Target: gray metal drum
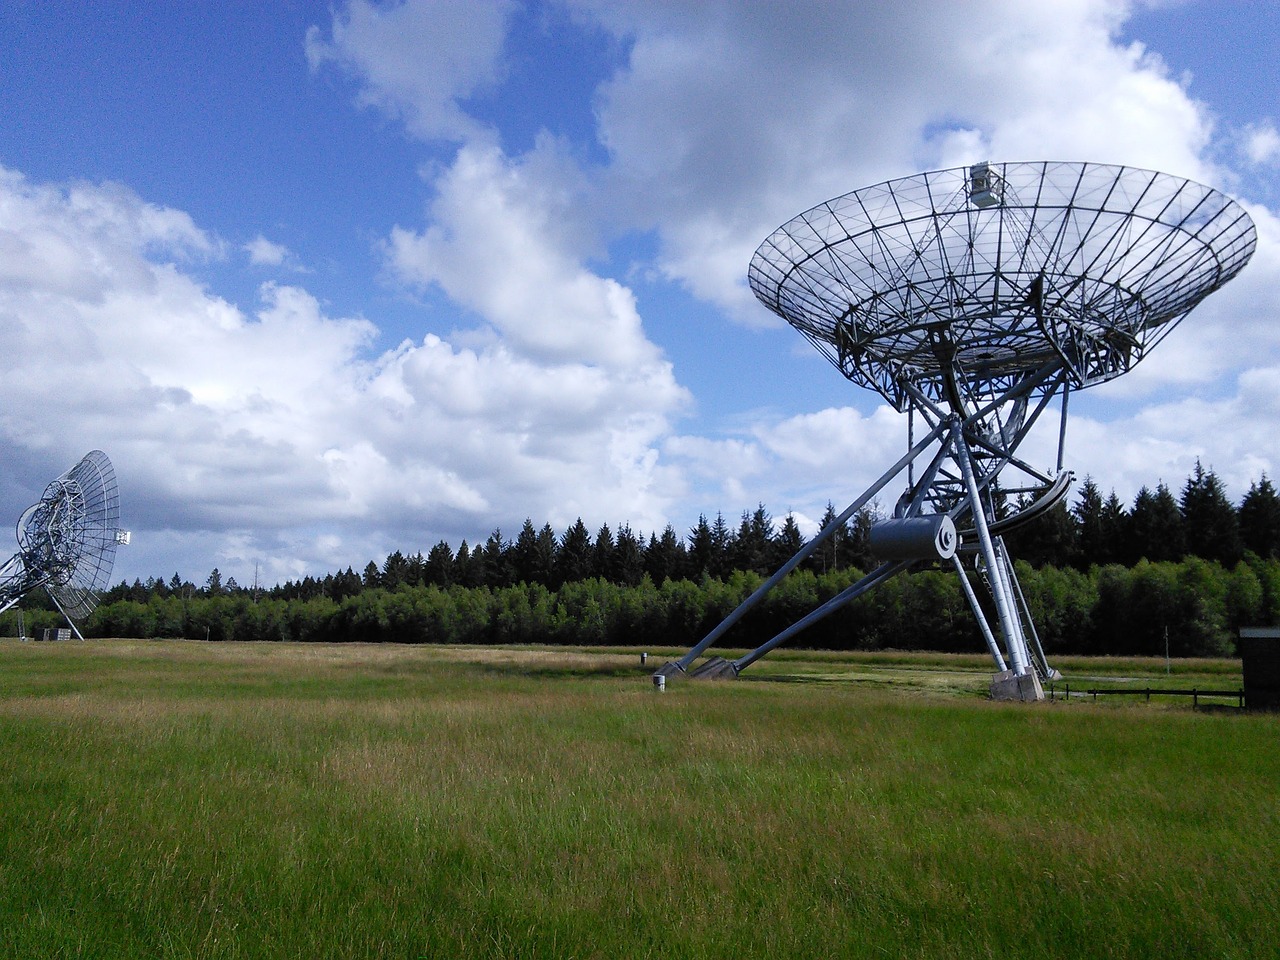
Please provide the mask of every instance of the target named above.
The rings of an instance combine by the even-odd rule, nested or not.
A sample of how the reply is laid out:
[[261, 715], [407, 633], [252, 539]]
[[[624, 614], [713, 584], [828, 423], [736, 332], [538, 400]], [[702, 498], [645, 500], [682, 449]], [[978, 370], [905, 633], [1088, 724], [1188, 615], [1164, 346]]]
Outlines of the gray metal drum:
[[955, 555], [960, 540], [953, 522], [947, 514], [933, 514], [924, 516], [884, 520], [874, 523], [870, 532], [870, 548], [873, 554], [883, 560], [939, 559], [948, 560]]

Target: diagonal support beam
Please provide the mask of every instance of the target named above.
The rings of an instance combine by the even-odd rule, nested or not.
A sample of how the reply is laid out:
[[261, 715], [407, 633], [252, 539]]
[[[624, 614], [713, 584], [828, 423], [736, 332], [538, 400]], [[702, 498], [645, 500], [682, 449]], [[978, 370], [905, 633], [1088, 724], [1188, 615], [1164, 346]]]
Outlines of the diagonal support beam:
[[680, 659], [661, 668], [658, 672], [685, 672], [702, 653], [713, 644], [755, 606], [788, 574], [809, 556], [851, 517], [871, 500], [895, 477], [947, 431], [949, 425], [940, 423], [915, 445], [846, 509], [747, 598], [701, 641]]

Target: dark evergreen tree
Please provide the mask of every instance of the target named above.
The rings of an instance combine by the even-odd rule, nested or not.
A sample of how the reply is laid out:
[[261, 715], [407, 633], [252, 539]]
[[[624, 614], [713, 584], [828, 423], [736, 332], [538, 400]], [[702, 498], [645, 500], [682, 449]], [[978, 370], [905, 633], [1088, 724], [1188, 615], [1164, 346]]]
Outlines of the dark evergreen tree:
[[539, 577], [541, 570], [539, 554], [538, 535], [530, 518], [526, 518], [511, 548], [511, 558], [515, 581], [523, 583], [544, 583]]
[[709, 575], [713, 565], [714, 549], [712, 529], [705, 515], [700, 513], [698, 522], [690, 531], [687, 551], [688, 575], [694, 582], [700, 582], [704, 576]]
[[442, 539], [430, 549], [424, 564], [424, 576], [426, 583], [444, 588], [454, 584], [456, 574], [454, 554], [449, 544]]
[[773, 540], [772, 547], [772, 555], [769, 565], [771, 571], [781, 567], [804, 547], [805, 540], [792, 514], [788, 513]]
[[514, 572], [512, 563], [510, 543], [504, 539], [500, 528], [496, 528], [485, 541], [483, 553], [484, 559], [483, 567], [484, 583], [491, 587], [506, 587], [514, 584]]
[[1169, 488], [1162, 481], [1154, 493], [1144, 486], [1138, 493], [1128, 519], [1127, 547], [1122, 561], [1131, 565], [1144, 558], [1152, 562], [1177, 560], [1186, 553], [1181, 511]]
[[651, 535], [645, 554], [645, 569], [656, 586], [667, 580], [678, 580], [685, 577], [686, 549], [669, 523], [663, 531], [661, 537]]
[[1206, 560], [1216, 561], [1226, 566], [1233, 566], [1242, 558], [1244, 546], [1241, 537], [1237, 511], [1227, 497], [1222, 483], [1212, 470], [1205, 470], [1197, 458], [1193, 473], [1184, 487], [1181, 504], [1187, 552]]
[[557, 581], [557, 563], [558, 541], [554, 531], [549, 523], [544, 523], [537, 533], [535, 544], [535, 556], [534, 581], [552, 588], [556, 588], [560, 585]]
[[630, 528], [629, 524], [623, 524], [618, 531], [612, 562], [612, 571], [609, 578], [612, 582], [626, 586], [637, 586], [644, 576], [644, 559], [640, 541]]
[[362, 582], [365, 589], [372, 589], [381, 586], [381, 574], [377, 564], [370, 560], [365, 569]]
[[408, 562], [400, 551], [396, 550], [385, 559], [379, 584], [389, 590], [393, 590], [406, 582], [408, 570]]
[[1103, 502], [1099, 489], [1091, 476], [1086, 475], [1081, 485], [1076, 503], [1071, 512], [1075, 525], [1075, 547], [1072, 558], [1073, 563], [1081, 569], [1086, 569], [1091, 565], [1104, 565], [1106, 549], [1103, 528]]
[[[349, 565], [345, 571], [331, 578], [326, 577], [325, 593], [337, 602], [347, 597], [358, 595], [364, 589], [364, 581]], [[377, 568], [372, 563], [368, 564], [374, 568], [374, 576], [377, 576]]]
[[733, 541], [730, 553], [734, 570], [753, 571], [763, 574], [770, 573], [769, 565], [772, 558], [773, 521], [761, 502], [753, 513], [743, 512], [737, 534]]
[[[806, 560], [806, 567], [820, 574], [835, 570], [840, 549], [840, 542], [845, 531], [843, 525], [822, 542]], [[837, 520], [838, 516], [832, 503], [828, 501], [825, 512], [819, 523], [819, 534]]]
[[613, 580], [616, 546], [613, 534], [609, 526], [605, 523], [597, 533], [593, 550], [592, 568], [594, 577], [607, 580]]
[[722, 513], [718, 512], [716, 518], [711, 528], [711, 560], [709, 571], [713, 577], [722, 580], [727, 579], [733, 568], [731, 553], [733, 539], [732, 534]]
[[557, 578], [560, 583], [574, 583], [591, 578], [593, 563], [593, 544], [588, 530], [580, 517], [567, 529], [561, 538], [557, 558]]
[[404, 582], [414, 587], [426, 585], [426, 560], [420, 550], [407, 558], [407, 564], [404, 577]]
[[1245, 547], [1262, 558], [1280, 558], [1280, 497], [1264, 472], [1260, 481], [1254, 482], [1242, 500], [1238, 513], [1242, 539]]
[[[1014, 556], [1036, 567], [1050, 566], [1063, 567], [1070, 566], [1076, 554], [1076, 524], [1065, 503], [1060, 501], [1048, 509], [1009, 532], [1005, 537]], [[1032, 503], [1029, 495], [1021, 495], [1017, 502], [1018, 510], [1026, 509]]]
[[481, 554], [479, 561], [465, 539], [460, 544], [454, 559], [454, 578], [456, 583], [464, 587], [473, 588], [483, 585], [483, 547], [477, 547]]
[[871, 530], [877, 518], [877, 511], [871, 507], [865, 507], [857, 511], [846, 527], [846, 531], [843, 537], [843, 548], [844, 558], [840, 564], [845, 567], [852, 567], [864, 571], [870, 571], [877, 562], [870, 549], [870, 538]]
[[1101, 541], [1099, 547], [1098, 564], [1123, 563], [1128, 539], [1128, 516], [1121, 501], [1113, 489], [1102, 508], [1100, 525], [1101, 529]]
[[211, 572], [204, 587], [204, 592], [210, 596], [216, 596], [222, 594], [223, 588], [220, 571], [215, 567]]

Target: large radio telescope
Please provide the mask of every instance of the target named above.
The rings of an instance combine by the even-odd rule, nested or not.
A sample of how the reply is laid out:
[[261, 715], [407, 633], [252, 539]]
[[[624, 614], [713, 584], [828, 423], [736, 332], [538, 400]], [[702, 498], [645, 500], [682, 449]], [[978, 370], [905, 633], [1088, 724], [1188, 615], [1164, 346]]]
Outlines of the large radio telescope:
[[115, 470], [105, 453], [95, 449], [47, 486], [39, 501], [25, 510], [17, 523], [18, 552], [0, 567], [0, 613], [14, 605], [26, 594], [43, 585], [80, 639], [84, 639], [74, 621], [88, 616], [98, 604], [98, 592], [108, 585], [118, 545], [129, 543], [129, 532], [119, 529], [119, 502]]
[[[1046, 661], [1001, 534], [1064, 498], [1073, 475], [1061, 468], [1069, 392], [1110, 380], [1132, 369], [1197, 303], [1240, 272], [1257, 246], [1253, 223], [1238, 203], [1209, 187], [1171, 175], [1127, 167], [1075, 162], [977, 163], [973, 166], [924, 173], [858, 190], [816, 206], [782, 225], [761, 244], [750, 263], [749, 282], [758, 299], [808, 338], [851, 382], [875, 390], [909, 419], [908, 451], [894, 466], [683, 658], [659, 669], [664, 676], [688, 672], [697, 658], [803, 559], [904, 470], [908, 482], [890, 517], [873, 525], [872, 548], [884, 564], [834, 599], [737, 661], [714, 658], [691, 671], [694, 676], [733, 676], [771, 649], [880, 582], [920, 561], [948, 561], [956, 569], [997, 668], [992, 696], [1023, 699], [1043, 697], [1040, 682], [1057, 675]], [[1057, 465], [1041, 469], [1017, 457], [1015, 450], [1053, 399], [1061, 398]], [[1001, 490], [1023, 504], [1015, 515], [997, 518], [992, 495], [998, 474]], [[989, 595], [979, 600], [970, 572]]]

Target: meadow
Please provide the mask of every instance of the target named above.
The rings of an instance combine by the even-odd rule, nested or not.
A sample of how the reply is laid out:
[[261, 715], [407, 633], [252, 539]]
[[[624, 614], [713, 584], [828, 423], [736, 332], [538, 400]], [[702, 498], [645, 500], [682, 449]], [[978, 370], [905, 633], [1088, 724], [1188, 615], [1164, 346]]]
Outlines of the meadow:
[[[731, 683], [675, 682], [658, 694], [647, 674], [674, 651], [653, 650], [642, 669], [637, 650], [131, 641], [0, 643], [0, 957], [579, 957], [1275, 957], [1280, 901], [1280, 718], [1223, 707], [1193, 711], [1187, 698], [1082, 698], [1031, 705], [993, 703], [984, 698], [991, 665], [982, 656], [778, 651]], [[1239, 686], [1239, 661], [1071, 658], [1058, 663], [1076, 685]]]

